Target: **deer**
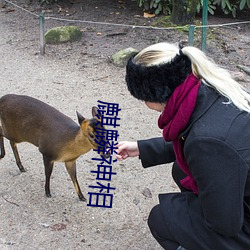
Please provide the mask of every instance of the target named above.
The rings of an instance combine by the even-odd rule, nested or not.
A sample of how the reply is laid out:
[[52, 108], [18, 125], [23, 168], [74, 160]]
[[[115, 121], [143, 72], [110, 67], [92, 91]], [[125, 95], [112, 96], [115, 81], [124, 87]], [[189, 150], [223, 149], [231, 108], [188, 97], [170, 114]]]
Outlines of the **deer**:
[[[98, 151], [100, 145], [105, 148], [106, 141], [97, 134], [99, 130], [105, 129], [101, 122], [101, 114], [98, 114], [98, 107], [92, 107], [92, 119], [84, 118], [80, 113], [76, 111], [78, 124], [55, 108], [39, 100], [29, 96], [12, 94], [8, 94], [0, 97], [0, 120], [1, 124], [0, 129], [0, 160], [5, 156], [4, 138], [8, 139], [12, 148], [17, 166], [22, 173], [26, 171], [21, 162], [17, 147], [17, 143], [27, 142], [32, 144], [37, 147], [42, 155], [45, 171], [45, 193], [47, 197], [51, 197], [50, 186], [50, 179], [55, 162], [64, 162], [68, 173], [70, 176], [77, 194], [81, 201], [87, 201], [82, 193], [77, 179], [76, 168], [76, 160], [82, 155], [88, 152], [92, 149]], [[105, 157], [109, 156], [105, 151], [99, 152]]]

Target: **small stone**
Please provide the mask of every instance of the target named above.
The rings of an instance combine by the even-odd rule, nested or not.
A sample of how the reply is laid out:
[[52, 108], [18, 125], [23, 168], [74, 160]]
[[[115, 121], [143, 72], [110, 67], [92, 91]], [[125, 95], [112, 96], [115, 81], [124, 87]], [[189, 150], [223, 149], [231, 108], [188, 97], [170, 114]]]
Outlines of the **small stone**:
[[234, 80], [237, 81], [246, 81], [246, 74], [242, 72], [231, 72], [231, 74]]
[[137, 205], [141, 202], [140, 201], [138, 198], [134, 198], [133, 201], [134, 204]]
[[142, 192], [143, 195], [148, 198], [152, 198], [152, 194], [149, 188], [144, 188]]
[[49, 30], [45, 33], [45, 42], [48, 44], [57, 44], [61, 43], [77, 41], [82, 35], [82, 32], [79, 27], [75, 26], [62, 26], [60, 27], [56, 27]]
[[0, 8], [4, 8], [5, 6], [6, 5], [4, 0], [0, 0]]
[[45, 223], [40, 223], [38, 224], [45, 228], [48, 228], [49, 226], [49, 224]]
[[119, 51], [112, 56], [113, 63], [117, 66], [120, 67], [125, 67], [127, 63], [131, 56], [132, 56], [139, 52], [135, 49], [130, 47]]
[[238, 68], [243, 71], [247, 74], [250, 75], [250, 68], [246, 66], [242, 65], [237, 65], [237, 69]]

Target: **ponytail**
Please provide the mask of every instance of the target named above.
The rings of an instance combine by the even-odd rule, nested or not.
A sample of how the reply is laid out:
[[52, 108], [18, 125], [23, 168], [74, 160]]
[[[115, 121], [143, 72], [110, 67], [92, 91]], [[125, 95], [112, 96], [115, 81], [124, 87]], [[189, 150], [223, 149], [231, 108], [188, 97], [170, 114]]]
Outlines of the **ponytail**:
[[217, 90], [221, 95], [225, 96], [229, 101], [225, 104], [232, 103], [238, 108], [247, 112], [250, 112], [250, 94], [237, 82], [232, 78], [228, 71], [224, 69], [217, 65], [210, 59], [200, 50], [194, 47], [189, 46], [182, 48], [181, 52], [190, 59], [192, 63], [192, 70], [194, 75], [202, 80], [204, 84], [213, 88]]

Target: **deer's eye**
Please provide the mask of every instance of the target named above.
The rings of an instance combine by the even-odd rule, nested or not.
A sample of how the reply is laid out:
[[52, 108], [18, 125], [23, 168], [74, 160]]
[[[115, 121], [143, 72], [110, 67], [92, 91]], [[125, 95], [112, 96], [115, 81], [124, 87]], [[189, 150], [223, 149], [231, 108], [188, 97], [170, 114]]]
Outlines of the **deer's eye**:
[[89, 132], [89, 136], [92, 140], [93, 139], [95, 138], [94, 134], [90, 133]]

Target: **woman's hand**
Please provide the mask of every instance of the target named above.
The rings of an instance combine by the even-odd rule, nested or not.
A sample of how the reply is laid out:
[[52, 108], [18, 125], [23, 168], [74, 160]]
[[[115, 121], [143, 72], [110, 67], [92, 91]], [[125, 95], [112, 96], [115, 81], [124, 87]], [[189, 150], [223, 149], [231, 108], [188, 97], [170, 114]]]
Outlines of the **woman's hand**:
[[139, 156], [139, 151], [137, 142], [122, 141], [117, 145], [118, 149], [116, 151], [117, 153], [116, 158], [119, 160], [123, 160], [129, 157], [134, 157]]

